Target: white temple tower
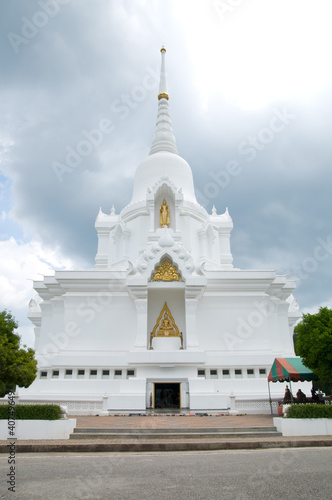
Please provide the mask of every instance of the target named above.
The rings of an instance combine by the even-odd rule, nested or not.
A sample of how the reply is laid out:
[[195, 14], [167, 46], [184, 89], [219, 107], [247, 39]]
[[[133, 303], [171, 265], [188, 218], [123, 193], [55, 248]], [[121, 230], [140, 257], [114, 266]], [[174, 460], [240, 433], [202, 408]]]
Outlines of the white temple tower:
[[169, 101], [165, 73], [165, 49], [161, 48], [162, 64], [156, 129], [149, 156], [137, 167], [132, 198], [129, 204], [118, 214], [112, 209], [110, 214], [99, 212], [95, 224], [98, 236], [98, 249], [94, 269], [85, 271], [56, 271], [55, 276], [33, 283], [42, 300], [41, 305], [31, 304], [29, 317], [35, 326], [36, 351], [39, 367], [37, 379], [28, 389], [20, 390], [21, 399], [60, 402], [67, 405], [71, 414], [99, 414], [103, 411], [140, 410], [158, 408], [203, 410], [232, 408], [259, 413], [269, 410], [267, 399], [267, 373], [275, 357], [293, 356], [292, 327], [300, 316], [297, 304], [291, 295], [296, 283], [271, 271], [245, 271], [233, 268], [230, 240], [233, 223], [227, 210], [219, 216], [214, 208], [210, 215], [196, 200], [191, 167], [178, 154], [169, 113]]

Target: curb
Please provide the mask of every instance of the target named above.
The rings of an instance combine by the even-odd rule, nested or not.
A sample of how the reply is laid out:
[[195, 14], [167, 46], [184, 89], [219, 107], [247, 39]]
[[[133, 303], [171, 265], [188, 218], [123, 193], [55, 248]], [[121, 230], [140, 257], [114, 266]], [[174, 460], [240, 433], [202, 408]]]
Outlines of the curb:
[[[65, 444], [16, 444], [16, 453], [41, 453], [64, 452], [68, 453], [77, 452], [156, 452], [179, 451], [197, 451], [220, 450], [260, 449], [277, 448], [327, 447], [332, 447], [332, 440], [317, 439], [313, 440], [301, 439], [299, 440], [271, 441], [258, 440], [260, 441], [243, 441], [239, 442], [231, 441], [194, 442], [190, 443], [186, 442], [166, 443], [159, 442], [153, 443], [149, 442], [141, 443], [109, 443], [101, 442], [97, 443]], [[0, 453], [8, 453], [8, 445], [0, 445]]]

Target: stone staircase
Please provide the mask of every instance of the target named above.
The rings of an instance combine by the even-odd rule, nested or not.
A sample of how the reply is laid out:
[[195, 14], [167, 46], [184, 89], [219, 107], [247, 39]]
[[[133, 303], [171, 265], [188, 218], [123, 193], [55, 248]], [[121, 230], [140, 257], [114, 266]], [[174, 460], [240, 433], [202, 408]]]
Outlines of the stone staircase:
[[147, 440], [165, 439], [169, 440], [190, 439], [205, 439], [228, 438], [242, 438], [273, 437], [281, 436], [282, 434], [276, 431], [276, 427], [270, 426], [259, 426], [255, 427], [242, 427], [206, 428], [200, 428], [196, 429], [190, 428], [168, 428], [164, 429], [154, 428], [141, 428], [121, 429], [99, 428], [75, 428], [73, 433], [70, 435], [70, 439], [103, 439], [107, 440], [118, 439], [124, 440], [125, 439], [133, 441], [142, 439]]
[[137, 428], [121, 429], [99, 428], [75, 428], [74, 432], [70, 435], [70, 439], [79, 443], [88, 442], [98, 445], [103, 444], [104, 451], [175, 451], [212, 450], [236, 448], [248, 448], [243, 442], [248, 442], [248, 447], [252, 447], [249, 443], [263, 441], [280, 437], [281, 433], [277, 432], [276, 428], [271, 426], [259, 426], [255, 427], [230, 427], [208, 428]]

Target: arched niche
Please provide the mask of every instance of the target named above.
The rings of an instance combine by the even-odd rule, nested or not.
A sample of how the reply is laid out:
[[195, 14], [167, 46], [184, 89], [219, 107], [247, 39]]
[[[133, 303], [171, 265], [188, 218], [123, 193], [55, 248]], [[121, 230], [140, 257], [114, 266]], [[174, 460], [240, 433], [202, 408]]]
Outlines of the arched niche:
[[[185, 287], [183, 283], [178, 283], [174, 284], [174, 282], [169, 283], [157, 282], [148, 284], [148, 304], [147, 311], [148, 329], [147, 348], [150, 348], [151, 333], [155, 330], [156, 324], [161, 317], [164, 308], [166, 303], [174, 321], [181, 335], [177, 338], [178, 350], [183, 344], [183, 348], [186, 349], [186, 322], [185, 299]], [[165, 346], [168, 342], [164, 342]]]
[[154, 203], [154, 207], [155, 215], [154, 213], [155, 226], [154, 231], [161, 227], [160, 220], [160, 208], [163, 204], [163, 200], [166, 200], [166, 203], [169, 208], [170, 222], [168, 227], [176, 231], [175, 224], [175, 197], [173, 191], [170, 186], [165, 183], [163, 183], [158, 189], [155, 194]]
[[164, 306], [150, 335], [150, 344], [149, 349], [152, 350], [156, 349], [165, 351], [168, 350], [174, 350], [183, 349], [183, 334], [178, 328], [166, 301]]

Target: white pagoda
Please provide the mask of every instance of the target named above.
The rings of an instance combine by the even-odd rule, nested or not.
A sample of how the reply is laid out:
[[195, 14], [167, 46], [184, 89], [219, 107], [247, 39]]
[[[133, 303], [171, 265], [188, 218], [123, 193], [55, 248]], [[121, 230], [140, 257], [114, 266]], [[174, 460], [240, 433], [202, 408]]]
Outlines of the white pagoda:
[[[82, 271], [56, 271], [55, 275], [33, 283], [41, 301], [30, 301], [29, 317], [35, 326], [35, 345], [38, 368], [37, 378], [28, 389], [19, 389], [20, 401], [50, 401], [67, 405], [70, 414], [106, 414], [110, 411], [143, 411], [147, 409], [234, 410], [260, 413], [269, 411], [267, 377], [274, 358], [294, 356], [292, 337], [294, 324], [300, 316], [297, 303], [291, 294], [296, 284], [272, 271], [239, 270], [233, 267], [230, 240], [233, 223], [228, 211], [218, 215], [214, 208], [211, 215], [196, 200], [191, 167], [178, 153], [169, 115], [169, 101], [165, 73], [165, 49], [161, 48], [162, 60], [157, 122], [149, 156], [137, 167], [132, 198], [129, 204], [118, 214], [112, 209], [110, 214], [99, 212], [95, 225], [98, 237], [98, 248], [94, 269]], [[283, 386], [273, 388], [275, 397], [281, 397]]]

